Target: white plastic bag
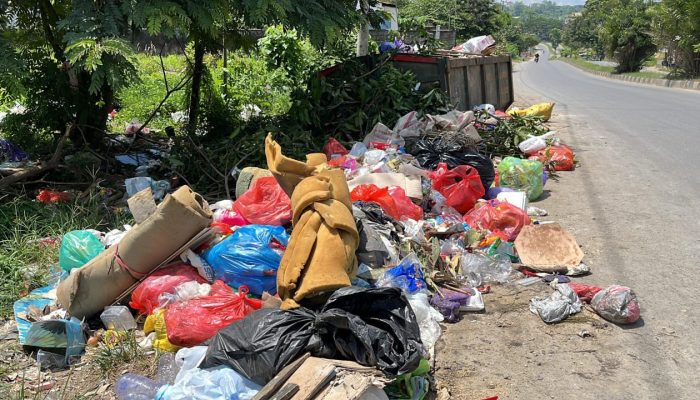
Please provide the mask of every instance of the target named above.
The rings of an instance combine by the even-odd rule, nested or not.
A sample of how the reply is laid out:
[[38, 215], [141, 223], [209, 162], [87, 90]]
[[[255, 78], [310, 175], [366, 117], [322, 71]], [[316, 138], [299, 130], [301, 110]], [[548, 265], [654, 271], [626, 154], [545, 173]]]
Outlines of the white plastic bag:
[[546, 140], [551, 138], [555, 136], [557, 132], [555, 131], [551, 131], [541, 136], [534, 136], [524, 140], [518, 146], [521, 151], [525, 154], [529, 155], [537, 152], [546, 148], [547, 146]]
[[253, 398], [262, 387], [250, 381], [236, 372], [232, 369], [225, 367], [217, 367], [219, 368], [205, 370], [197, 368], [186, 370], [181, 376], [179, 373], [175, 384], [165, 389], [161, 399], [166, 400], [216, 400], [220, 399], [239, 400], [245, 400]]
[[441, 334], [441, 328], [438, 322], [442, 322], [444, 319], [443, 315], [429, 304], [428, 295], [424, 292], [418, 292], [406, 296], [416, 316], [417, 321], [419, 325], [421, 340], [428, 351], [431, 355], [435, 345]]

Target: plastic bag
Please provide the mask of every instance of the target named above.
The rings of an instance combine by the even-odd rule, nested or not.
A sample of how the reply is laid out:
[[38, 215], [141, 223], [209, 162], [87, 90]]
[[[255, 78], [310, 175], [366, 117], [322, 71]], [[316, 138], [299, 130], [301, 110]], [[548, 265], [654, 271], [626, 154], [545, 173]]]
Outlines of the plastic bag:
[[495, 39], [490, 35], [484, 35], [471, 38], [467, 41], [462, 44], [456, 46], [451, 50], [455, 51], [476, 54], [482, 54], [482, 52], [491, 46], [495, 45]]
[[603, 318], [611, 322], [619, 324], [630, 324], [636, 322], [640, 317], [640, 307], [635, 293], [631, 288], [615, 285], [613, 285], [599, 292], [592, 298], [591, 303], [592, 308]]
[[265, 291], [276, 294], [276, 276], [283, 252], [288, 244], [289, 236], [283, 227], [266, 225], [248, 225], [238, 229], [232, 234], [203, 254], [205, 260], [214, 270], [216, 278], [222, 280], [230, 286], [235, 287], [245, 284], [253, 295], [260, 296]]
[[159, 308], [147, 317], [144, 323], [143, 332], [147, 335], [152, 332], [155, 332], [155, 338], [152, 343], [152, 348], [165, 352], [176, 352], [181, 348], [173, 344], [168, 340], [164, 314], [165, 314], [165, 309]]
[[[461, 319], [459, 312], [461, 307], [466, 306], [469, 302], [470, 295], [465, 293], [454, 291], [449, 289], [441, 288], [442, 297], [437, 294], [433, 295], [430, 300], [430, 304], [439, 312], [442, 314], [446, 322], [454, 323]], [[473, 291], [475, 289], [467, 289]]]
[[327, 160], [332, 160], [348, 154], [349, 152], [339, 141], [332, 137], [330, 137], [326, 143], [323, 148], [323, 152], [326, 154]]
[[556, 135], [556, 131], [550, 131], [543, 135], [530, 137], [519, 143], [518, 147], [523, 153], [527, 155], [531, 155], [536, 153], [541, 150], [545, 149], [547, 146], [546, 140]]
[[385, 271], [383, 275], [377, 280], [377, 286], [382, 287], [395, 287], [400, 288], [410, 294], [426, 289], [427, 287], [422, 266], [414, 252], [403, 258], [397, 266]]
[[444, 162], [450, 168], [455, 168], [460, 165], [468, 165], [476, 168], [484, 188], [488, 189], [494, 181], [495, 176], [495, 172], [493, 163], [489, 157], [479, 154], [474, 149], [450, 142], [442, 138], [432, 139], [426, 139], [417, 140], [410, 149], [410, 154], [414, 155], [416, 159], [423, 168], [434, 170], [438, 167], [439, 163]]
[[161, 398], [164, 400], [217, 400], [221, 399], [232, 400], [243, 400], [252, 399], [258, 392], [261, 388], [261, 386], [250, 381], [231, 369], [222, 367], [210, 370], [206, 370], [197, 368], [187, 370], [180, 376], [178, 381], [174, 385], [170, 386], [165, 389]]
[[490, 200], [476, 206], [475, 208], [464, 216], [464, 221], [473, 229], [487, 229], [498, 236], [507, 241], [513, 241], [518, 235], [523, 227], [530, 224], [531, 220], [527, 213], [518, 207], [506, 202], [502, 202], [498, 200]]
[[90, 232], [85, 230], [77, 230], [66, 233], [63, 237], [59, 252], [59, 265], [65, 271], [70, 271], [71, 269], [81, 267], [101, 253], [105, 249], [100, 239]]
[[539, 315], [545, 323], [550, 323], [559, 322], [565, 319], [570, 315], [580, 312], [583, 307], [576, 293], [566, 284], [559, 284], [553, 283], [554, 287], [556, 291], [546, 298], [534, 298], [530, 300], [530, 311], [535, 314]]
[[541, 150], [535, 155], [529, 158], [531, 160], [535, 159], [543, 163], [553, 162], [555, 171], [572, 171], [575, 167], [574, 158], [575, 156], [574, 151], [566, 145], [561, 144], [554, 146], [550, 146], [545, 149]]
[[495, 282], [504, 283], [509, 280], [512, 272], [512, 264], [509, 257], [501, 254], [497, 254], [493, 256], [489, 256], [485, 254], [477, 253], [465, 253], [460, 258], [460, 273], [467, 278], [473, 287], [477, 287], [486, 282]]
[[597, 286], [583, 284], [579, 283], [571, 282], [567, 284], [575, 291], [578, 296], [580, 300], [586, 303], [590, 303], [592, 299], [596, 294], [602, 290], [602, 288]]
[[442, 314], [430, 305], [427, 293], [419, 292], [406, 296], [409, 302], [419, 324], [421, 340], [429, 354], [434, 347], [442, 332], [439, 323], [445, 319]]
[[393, 130], [395, 132], [402, 137], [415, 137], [420, 136], [421, 132], [425, 127], [425, 123], [420, 120], [416, 111], [411, 111], [400, 118], [396, 123]]
[[256, 180], [247, 192], [246, 192], [234, 202], [233, 209], [252, 224], [273, 225], [285, 225], [291, 221], [292, 217], [291, 202], [288, 196], [283, 190], [274, 177], [263, 177]]
[[200, 276], [194, 268], [186, 264], [176, 264], [158, 270], [143, 280], [132, 293], [129, 306], [139, 312], [139, 314], [151, 314], [155, 308], [159, 307], [159, 296], [165, 293], [175, 293], [175, 288], [186, 282], [206, 283], [206, 280]]
[[235, 321], [244, 318], [249, 314], [262, 307], [262, 301], [246, 297], [249, 290], [244, 286], [239, 287], [239, 293], [234, 293], [223, 281], [216, 281], [212, 286], [210, 295], [168, 305], [166, 309], [165, 318], [168, 340], [173, 344], [180, 346], [191, 346], [199, 344], [214, 336], [218, 331]]
[[71, 194], [65, 191], [61, 192], [48, 190], [49, 189], [45, 189], [40, 191], [36, 198], [36, 200], [42, 203], [47, 204], [63, 203], [71, 201]]
[[432, 183], [432, 187], [442, 194], [446, 199], [446, 204], [452, 207], [462, 214], [467, 212], [474, 207], [477, 200], [486, 193], [476, 169], [470, 166], [464, 165], [460, 165], [449, 171], [446, 163], [440, 163], [436, 171], [431, 174]]
[[353, 360], [363, 365], [376, 367], [391, 377], [413, 371], [418, 366], [424, 350], [420, 340], [420, 331], [415, 315], [406, 298], [398, 288], [365, 289], [356, 287], [345, 287], [334, 292], [318, 313], [303, 307], [290, 310], [262, 309], [245, 318], [226, 327], [211, 341], [202, 368], [227, 365], [254, 382], [263, 385], [270, 381], [280, 370], [306, 352], [318, 357]]
[[372, 184], [367, 185], [360, 185], [354, 188], [351, 193], [351, 201], [365, 201], [379, 204], [388, 215], [397, 220], [408, 218], [416, 220], [423, 220], [423, 211], [421, 207], [413, 203], [406, 195], [403, 189], [398, 187], [380, 188]]
[[542, 117], [546, 123], [551, 117], [552, 113], [555, 103], [551, 102], [546, 102], [533, 105], [527, 108], [523, 109], [514, 108], [507, 111], [508, 114], [512, 116], [535, 116]]
[[498, 166], [499, 176], [499, 185], [505, 187], [527, 192], [529, 201], [537, 200], [543, 191], [543, 183], [542, 179], [543, 165], [541, 162], [533, 160], [526, 160], [513, 157], [505, 157]]

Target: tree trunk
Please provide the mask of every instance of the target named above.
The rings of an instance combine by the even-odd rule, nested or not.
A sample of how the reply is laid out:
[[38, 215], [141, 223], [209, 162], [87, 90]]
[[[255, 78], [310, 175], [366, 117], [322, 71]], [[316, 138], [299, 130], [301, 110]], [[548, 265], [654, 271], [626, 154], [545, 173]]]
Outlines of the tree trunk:
[[203, 72], [203, 62], [205, 50], [203, 40], [196, 40], [194, 48], [194, 62], [192, 74], [192, 83], [190, 96], [189, 113], [189, 117], [187, 133], [193, 136], [197, 127], [200, 104], [201, 85]]
[[70, 136], [71, 141], [78, 146], [85, 144], [89, 145], [93, 149], [100, 149], [103, 145], [103, 139], [109, 111], [113, 104], [114, 98], [113, 89], [108, 85], [104, 85], [98, 95], [91, 94], [88, 88], [91, 76], [83, 71], [78, 76], [76, 92], [77, 98], [76, 129], [73, 129]]

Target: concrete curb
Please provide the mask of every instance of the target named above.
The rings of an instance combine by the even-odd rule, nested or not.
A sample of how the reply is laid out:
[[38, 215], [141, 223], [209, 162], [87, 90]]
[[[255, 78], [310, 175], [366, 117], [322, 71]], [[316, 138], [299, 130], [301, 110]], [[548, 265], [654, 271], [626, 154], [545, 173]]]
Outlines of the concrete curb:
[[561, 58], [557, 59], [565, 62], [570, 65], [583, 71], [588, 73], [606, 78], [619, 80], [636, 83], [657, 86], [672, 88], [695, 90], [700, 90], [700, 81], [692, 80], [674, 80], [654, 78], [637, 77], [633, 76], [613, 74], [608, 72], [592, 71], [572, 63], [570, 63]]

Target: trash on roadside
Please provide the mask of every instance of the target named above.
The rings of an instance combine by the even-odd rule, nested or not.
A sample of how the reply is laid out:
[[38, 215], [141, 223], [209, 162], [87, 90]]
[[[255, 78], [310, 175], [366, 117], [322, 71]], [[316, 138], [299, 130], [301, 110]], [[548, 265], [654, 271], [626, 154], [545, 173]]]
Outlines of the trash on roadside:
[[253, 182], [250, 188], [233, 202], [233, 210], [239, 214], [252, 224], [267, 225], [277, 225], [281, 226], [290, 223], [292, 216], [291, 203], [289, 198], [279, 185], [274, 177], [261, 177]]
[[386, 271], [377, 281], [377, 286], [382, 287], [394, 287], [399, 288], [410, 294], [427, 289], [422, 265], [414, 253], [407, 256], [396, 266]]
[[157, 181], [149, 177], [135, 177], [126, 179], [125, 183], [127, 194], [130, 197], [135, 195], [145, 189], [150, 188], [153, 194], [153, 198], [160, 201], [171, 188], [170, 182], [166, 180], [159, 180]]
[[530, 311], [535, 314], [539, 315], [545, 323], [550, 323], [559, 322], [571, 315], [581, 311], [582, 305], [576, 293], [566, 284], [559, 284], [553, 281], [552, 286], [556, 291], [546, 298], [534, 298], [530, 300]]
[[584, 255], [575, 238], [557, 223], [538, 225], [528, 225], [523, 228], [514, 242], [515, 247], [523, 265], [536, 270], [546, 272], [566, 272], [569, 267], [577, 267], [581, 262]]
[[507, 202], [502, 202], [498, 200], [489, 200], [489, 201], [477, 204], [474, 209], [465, 215], [463, 220], [473, 229], [487, 229], [500, 236], [507, 241], [512, 241], [516, 239], [523, 228], [531, 223], [529, 216], [520, 208]]
[[104, 246], [98, 237], [91, 232], [86, 230], [77, 230], [66, 233], [62, 238], [59, 253], [59, 265], [65, 271], [69, 271], [74, 268], [78, 268], [84, 265], [104, 251]]
[[[32, 352], [42, 350], [45, 352], [61, 356], [57, 358], [62, 362], [56, 367], [63, 367], [71, 364], [73, 357], [77, 357], [84, 353], [86, 345], [86, 339], [81, 322], [74, 318], [69, 320], [63, 319], [53, 319], [37, 321], [32, 324], [26, 335], [24, 344], [24, 348]], [[45, 355], [54, 365], [56, 358]]]
[[549, 146], [537, 152], [529, 158], [532, 159], [537, 160], [547, 165], [552, 165], [555, 171], [572, 171], [575, 167], [575, 155], [572, 149], [566, 145], [561, 144]]
[[350, 194], [352, 201], [360, 201], [371, 202], [379, 204], [385, 212], [393, 218], [399, 220], [404, 216], [415, 220], [419, 220], [423, 219], [423, 211], [420, 206], [413, 203], [406, 195], [403, 189], [399, 187], [384, 188], [380, 188], [375, 185], [361, 185], [354, 188]]
[[536, 104], [524, 109], [513, 108], [508, 110], [507, 113], [510, 115], [521, 116], [533, 116], [542, 117], [545, 122], [551, 119], [552, 111], [554, 107], [555, 103], [551, 102], [545, 102]]
[[446, 200], [446, 204], [463, 214], [471, 210], [478, 199], [484, 196], [485, 191], [478, 173], [475, 168], [467, 165], [461, 165], [449, 170], [445, 163], [439, 163], [436, 171], [431, 174], [432, 183], [432, 187], [443, 195]]
[[518, 147], [524, 154], [529, 155], [535, 154], [541, 150], [545, 149], [548, 146], [547, 141], [555, 137], [557, 133], [556, 131], [550, 131], [545, 134], [538, 136], [533, 136], [526, 139], [518, 144]]
[[496, 42], [492, 35], [486, 35], [484, 36], [480, 36], [474, 37], [463, 43], [451, 49], [453, 51], [468, 53], [472, 54], [489, 55], [495, 50]]
[[543, 163], [533, 160], [527, 160], [511, 157], [505, 157], [498, 166], [499, 178], [499, 186], [526, 192], [530, 201], [538, 200], [543, 191], [543, 183], [542, 179], [543, 169]]
[[570, 282], [569, 285], [576, 293], [581, 301], [585, 303], [590, 303], [592, 299], [596, 294], [602, 290], [602, 288], [598, 286], [579, 283], [574, 282]]
[[616, 285], [612, 285], [600, 291], [594, 295], [591, 301], [591, 307], [602, 317], [608, 321], [618, 324], [631, 324], [637, 321], [640, 317], [640, 309], [636, 294], [633, 290], [627, 287]]
[[136, 329], [137, 325], [128, 307], [124, 306], [107, 306], [99, 317], [107, 330], [126, 331]]
[[44, 189], [39, 192], [36, 198], [36, 200], [42, 203], [46, 204], [65, 203], [71, 201], [72, 195], [68, 192], [65, 191], [61, 192]]

